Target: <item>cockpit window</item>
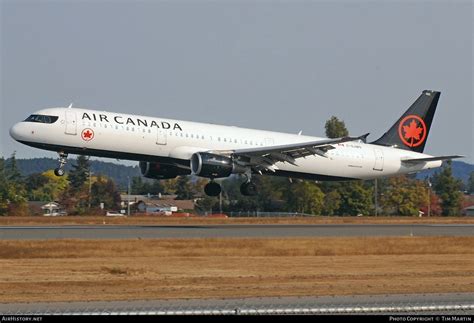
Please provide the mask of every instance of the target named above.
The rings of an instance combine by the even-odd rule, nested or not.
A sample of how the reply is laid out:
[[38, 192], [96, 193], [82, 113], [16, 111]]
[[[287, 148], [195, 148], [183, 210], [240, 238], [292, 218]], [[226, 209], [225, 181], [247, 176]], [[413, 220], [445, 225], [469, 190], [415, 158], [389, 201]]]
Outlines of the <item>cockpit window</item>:
[[39, 115], [33, 114], [34, 115], [30, 115], [27, 119], [24, 120], [27, 122], [31, 122], [46, 123], [50, 124], [55, 122], [58, 120], [58, 116]]

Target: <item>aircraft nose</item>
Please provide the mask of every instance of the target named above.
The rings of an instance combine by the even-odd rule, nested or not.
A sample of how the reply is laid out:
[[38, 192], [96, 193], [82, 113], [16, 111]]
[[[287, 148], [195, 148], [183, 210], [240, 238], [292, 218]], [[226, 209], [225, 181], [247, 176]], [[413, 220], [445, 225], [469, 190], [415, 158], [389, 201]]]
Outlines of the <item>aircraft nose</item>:
[[10, 136], [17, 141], [22, 139], [22, 137], [24, 137], [23, 125], [21, 123], [17, 123], [11, 127], [9, 133], [10, 131]]

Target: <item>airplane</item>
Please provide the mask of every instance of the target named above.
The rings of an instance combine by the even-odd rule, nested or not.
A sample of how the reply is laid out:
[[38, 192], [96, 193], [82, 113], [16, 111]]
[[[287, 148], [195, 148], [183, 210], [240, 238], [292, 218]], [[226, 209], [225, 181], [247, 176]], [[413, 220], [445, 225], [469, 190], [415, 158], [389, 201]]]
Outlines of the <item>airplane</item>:
[[210, 196], [219, 196], [222, 187], [214, 180], [236, 174], [246, 178], [240, 188], [241, 194], [249, 196], [257, 194], [257, 188], [252, 179], [253, 174], [262, 174], [318, 181], [366, 180], [412, 173], [441, 166], [442, 161], [462, 157], [458, 155], [446, 156], [430, 156], [423, 152], [440, 95], [437, 91], [425, 90], [387, 132], [375, 141], [367, 143], [367, 134], [356, 137], [324, 138], [227, 126], [101, 111], [69, 107], [48, 108], [38, 111], [10, 128], [10, 136], [22, 144], [59, 153], [59, 166], [54, 170], [57, 177], [65, 174], [64, 168], [69, 154], [84, 155], [138, 161], [141, 172], [144, 177], [156, 179], [167, 179], [190, 174], [210, 179], [205, 188], [205, 193]]

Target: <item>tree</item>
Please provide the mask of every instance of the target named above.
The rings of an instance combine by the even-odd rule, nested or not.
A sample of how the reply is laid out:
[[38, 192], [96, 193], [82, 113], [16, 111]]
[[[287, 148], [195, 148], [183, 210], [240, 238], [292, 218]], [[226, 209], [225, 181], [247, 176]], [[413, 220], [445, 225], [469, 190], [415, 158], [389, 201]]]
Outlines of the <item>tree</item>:
[[327, 120], [325, 124], [325, 128], [326, 136], [329, 138], [338, 138], [348, 136], [349, 133], [345, 125], [344, 121], [340, 120], [337, 117], [333, 116], [328, 120]]
[[102, 176], [98, 176], [95, 180], [91, 187], [91, 207], [99, 207], [100, 203], [104, 203], [104, 207], [107, 209], [116, 209], [120, 208], [121, 197], [119, 193], [113, 180]]
[[54, 201], [58, 200], [63, 192], [67, 189], [69, 184], [67, 176], [56, 176], [53, 170], [50, 170], [40, 174], [33, 174], [29, 175], [26, 179], [26, 188], [28, 193], [28, 197], [30, 200], [41, 201]]
[[441, 199], [442, 215], [447, 216], [459, 215], [461, 210], [462, 202], [462, 194], [461, 189], [462, 185], [462, 181], [457, 179], [453, 177], [451, 163], [450, 161], [445, 164], [440, 172], [434, 174], [432, 178], [433, 187], [435, 191], [440, 198]]
[[420, 181], [415, 179], [410, 179], [406, 176], [399, 176], [397, 177], [393, 177], [389, 179], [387, 187], [383, 191], [383, 195], [381, 199], [381, 204], [383, 209], [386, 214], [403, 215], [418, 215], [420, 210], [427, 210], [428, 202], [428, 189], [424, 181]]
[[467, 190], [470, 194], [474, 194], [474, 170], [472, 173], [471, 171], [468, 182]]
[[354, 181], [352, 182], [346, 182], [342, 183], [339, 193], [341, 196], [341, 203], [339, 208], [338, 213], [342, 215], [367, 215], [371, 214], [373, 209], [372, 196], [372, 189], [364, 187], [363, 183], [359, 181]]
[[4, 215], [7, 211], [9, 202], [8, 197], [8, 185], [6, 176], [5, 165], [5, 161], [3, 157], [1, 157], [0, 160], [0, 215]]
[[8, 181], [9, 180], [16, 183], [21, 183], [23, 182], [23, 178], [17, 164], [16, 157], [16, 152], [14, 152], [5, 164], [5, 168]]
[[88, 178], [90, 170], [90, 164], [88, 159], [84, 156], [81, 155], [77, 157], [76, 162], [77, 163], [72, 166], [73, 168], [69, 174], [70, 188], [72, 192], [77, 192], [83, 189], [84, 185]]
[[65, 191], [63, 193], [60, 198], [60, 203], [72, 214], [85, 214], [88, 210], [89, 196], [89, 187], [85, 185], [88, 179], [90, 170], [90, 165], [88, 159], [84, 156], [79, 156], [76, 160], [76, 164], [73, 165], [68, 177], [69, 181], [69, 188]]
[[162, 187], [164, 193], [167, 194], [174, 194], [176, 190], [177, 186], [178, 178], [177, 176], [176, 178], [163, 180], [160, 180], [160, 184]]
[[132, 177], [131, 190], [131, 194], [139, 194], [148, 195], [146, 194], [157, 195], [163, 192], [163, 188], [159, 180], [143, 180], [142, 176]]
[[322, 214], [331, 216], [337, 214], [339, 209], [341, 205], [341, 194], [335, 189], [325, 194], [324, 199], [324, 205], [322, 210]]
[[316, 214], [320, 214], [323, 206], [324, 194], [318, 186], [313, 182], [305, 181], [301, 181], [303, 182], [293, 183], [287, 192], [288, 200], [288, 207], [287, 205], [289, 211], [295, 211], [299, 213]]
[[7, 163], [2, 156], [0, 159], [0, 215], [10, 214], [11, 215], [24, 215], [28, 213], [27, 206], [27, 201], [26, 197], [27, 195], [25, 187], [16, 164], [15, 154], [14, 153]]
[[189, 176], [179, 176], [176, 186], [176, 195], [177, 195], [176, 199], [179, 200], [186, 200], [194, 198], [195, 193], [194, 188], [190, 180]]

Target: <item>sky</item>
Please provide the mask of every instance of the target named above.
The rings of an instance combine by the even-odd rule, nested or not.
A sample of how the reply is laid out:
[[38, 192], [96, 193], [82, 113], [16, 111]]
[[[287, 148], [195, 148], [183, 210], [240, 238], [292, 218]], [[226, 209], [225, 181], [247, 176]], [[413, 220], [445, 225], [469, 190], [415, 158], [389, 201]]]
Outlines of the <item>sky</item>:
[[7, 156], [16, 151], [18, 158], [56, 157], [56, 154], [21, 145], [9, 137], [8, 128], [35, 111], [46, 107], [67, 106], [72, 102], [78, 107], [294, 133], [301, 131], [307, 135], [324, 136], [324, 124], [333, 114], [343, 120], [352, 136], [370, 132], [369, 141], [381, 136], [425, 89], [441, 91], [441, 96], [425, 149], [426, 153], [437, 155], [465, 154], [463, 161], [474, 163], [473, 1], [149, 1], [44, 1], [0, 0], [0, 83], [0, 155]]

